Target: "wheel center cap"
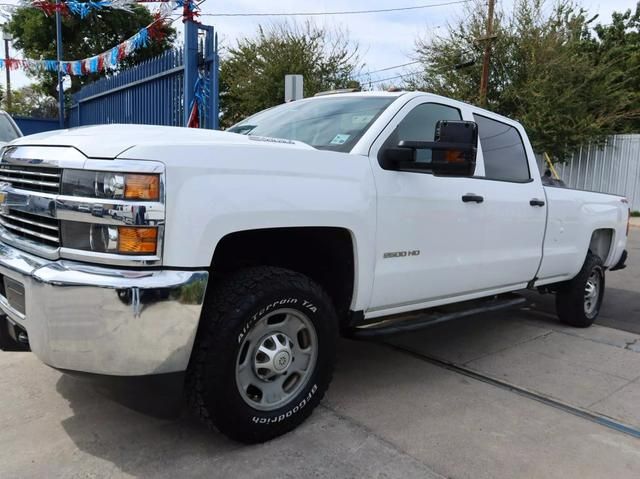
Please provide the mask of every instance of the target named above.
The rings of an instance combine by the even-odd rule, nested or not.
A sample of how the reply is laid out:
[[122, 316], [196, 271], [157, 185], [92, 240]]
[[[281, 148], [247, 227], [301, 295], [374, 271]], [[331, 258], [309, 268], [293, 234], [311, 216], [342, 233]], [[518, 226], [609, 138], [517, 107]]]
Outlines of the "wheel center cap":
[[274, 369], [279, 372], [282, 372], [288, 368], [291, 362], [291, 354], [287, 351], [279, 351], [275, 356], [273, 361]]

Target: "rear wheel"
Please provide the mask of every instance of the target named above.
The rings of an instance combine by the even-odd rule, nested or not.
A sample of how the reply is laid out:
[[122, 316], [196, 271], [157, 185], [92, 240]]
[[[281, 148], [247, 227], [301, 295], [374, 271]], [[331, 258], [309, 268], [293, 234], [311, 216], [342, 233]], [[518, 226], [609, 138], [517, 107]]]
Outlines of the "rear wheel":
[[603, 300], [605, 285], [605, 275], [602, 259], [590, 251], [581, 270], [575, 278], [559, 287], [556, 297], [556, 310], [561, 321], [574, 327], [588, 327], [592, 325], [599, 313]]
[[320, 287], [303, 275], [279, 268], [260, 267], [239, 271], [218, 283], [208, 297], [202, 319], [203, 324], [195, 345], [189, 370], [187, 389], [190, 401], [200, 419], [210, 427], [216, 427], [231, 438], [248, 443], [262, 442], [288, 432], [303, 422], [321, 400], [331, 380], [335, 358], [335, 345], [337, 337], [337, 317], [330, 300]]

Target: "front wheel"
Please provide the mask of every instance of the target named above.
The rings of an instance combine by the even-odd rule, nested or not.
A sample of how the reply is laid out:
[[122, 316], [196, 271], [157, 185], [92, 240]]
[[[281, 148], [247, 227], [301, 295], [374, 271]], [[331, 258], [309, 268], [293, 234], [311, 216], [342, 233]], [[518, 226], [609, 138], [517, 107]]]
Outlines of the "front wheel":
[[249, 443], [263, 442], [292, 430], [304, 421], [321, 400], [330, 383], [334, 366], [338, 324], [332, 302], [319, 286], [303, 275], [280, 268], [259, 267], [239, 271], [218, 283], [209, 294], [202, 318], [203, 323], [194, 347], [188, 377], [187, 390], [191, 404], [202, 421], [238, 441]]
[[572, 326], [584, 328], [592, 325], [599, 313], [603, 301], [605, 286], [605, 275], [603, 263], [599, 256], [589, 252], [582, 268], [576, 277], [561, 286], [558, 290], [556, 297], [556, 310], [561, 321]]

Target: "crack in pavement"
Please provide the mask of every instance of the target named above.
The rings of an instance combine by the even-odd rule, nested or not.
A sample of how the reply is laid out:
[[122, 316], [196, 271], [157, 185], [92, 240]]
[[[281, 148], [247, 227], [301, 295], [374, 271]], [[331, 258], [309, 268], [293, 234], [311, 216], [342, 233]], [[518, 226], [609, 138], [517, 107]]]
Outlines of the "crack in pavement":
[[626, 342], [624, 349], [627, 350], [634, 352], [640, 352], [640, 349], [637, 349], [633, 347], [637, 345], [640, 346], [639, 342], [640, 340], [640, 338], [636, 338], [636, 339], [632, 341]]
[[335, 415], [339, 419], [364, 432], [378, 441], [387, 448], [415, 461], [418, 464], [422, 465], [433, 477], [433, 479], [446, 479], [446, 477], [434, 470], [432, 466], [415, 456], [404, 450], [396, 444], [390, 441], [362, 423], [349, 416], [339, 412], [326, 401], [320, 403], [319, 407], [324, 409]]

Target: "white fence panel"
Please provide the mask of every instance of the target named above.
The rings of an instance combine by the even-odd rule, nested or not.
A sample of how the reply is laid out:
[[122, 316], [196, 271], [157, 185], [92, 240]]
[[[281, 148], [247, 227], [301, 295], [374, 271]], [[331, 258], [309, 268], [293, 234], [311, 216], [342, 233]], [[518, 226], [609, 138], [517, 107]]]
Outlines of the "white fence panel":
[[[627, 197], [633, 211], [640, 211], [640, 134], [625, 134], [611, 136], [603, 147], [587, 146], [578, 151], [566, 164], [555, 165], [558, 173], [568, 186], [572, 188], [615, 194]], [[541, 165], [543, 172], [546, 166]]]

